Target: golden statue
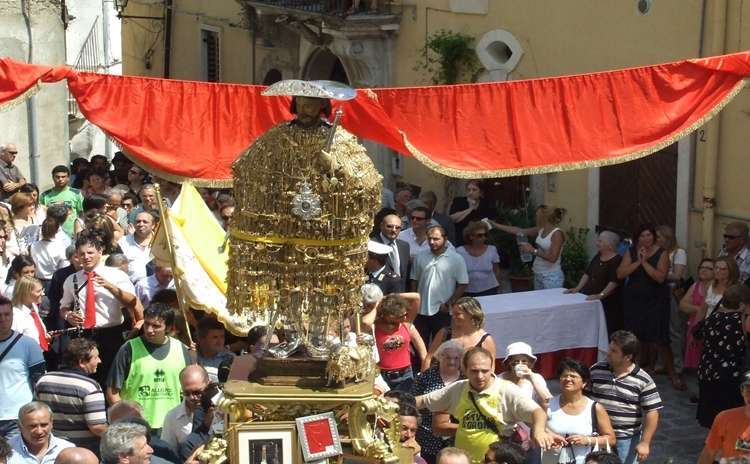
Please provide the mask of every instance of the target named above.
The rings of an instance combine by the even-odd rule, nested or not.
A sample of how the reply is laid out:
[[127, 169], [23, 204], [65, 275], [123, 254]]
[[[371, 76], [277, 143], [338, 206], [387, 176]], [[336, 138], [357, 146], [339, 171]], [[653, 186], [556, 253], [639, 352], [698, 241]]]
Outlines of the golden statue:
[[296, 115], [294, 120], [278, 124], [259, 137], [233, 164], [234, 192], [237, 206], [230, 231], [229, 265], [227, 298], [229, 311], [246, 316], [253, 324], [264, 323], [271, 330], [282, 326], [285, 342], [266, 351], [274, 357], [285, 358], [304, 346], [307, 356], [322, 359], [330, 354], [327, 344], [329, 328], [360, 309], [360, 288], [364, 281], [362, 269], [367, 255], [366, 245], [373, 215], [379, 206], [381, 178], [363, 147], [354, 136], [338, 126], [340, 108], [332, 125], [325, 119], [331, 116], [330, 98], [345, 99], [356, 96], [355, 90], [328, 82], [283, 81], [267, 88], [263, 95], [292, 95], [291, 112]]

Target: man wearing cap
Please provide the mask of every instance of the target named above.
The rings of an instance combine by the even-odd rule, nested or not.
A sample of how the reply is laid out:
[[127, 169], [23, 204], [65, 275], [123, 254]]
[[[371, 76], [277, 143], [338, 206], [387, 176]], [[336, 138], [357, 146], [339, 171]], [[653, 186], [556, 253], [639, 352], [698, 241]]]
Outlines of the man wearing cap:
[[564, 445], [564, 438], [546, 431], [547, 415], [543, 409], [514, 384], [495, 376], [493, 355], [482, 347], [475, 347], [468, 350], [464, 355], [462, 364], [467, 380], [459, 380], [444, 388], [416, 397], [417, 409], [428, 409], [434, 412], [450, 412], [459, 422], [454, 445], [470, 453], [473, 463], [482, 462], [489, 445], [512, 435], [515, 422], [523, 422], [531, 424], [533, 439], [536, 445], [544, 449], [550, 448], [553, 444]]
[[715, 418], [705, 442], [705, 446], [698, 459], [698, 464], [707, 464], [728, 458], [739, 457], [750, 458], [750, 371], [743, 373], [743, 381], [740, 388], [744, 402], [743, 406], [722, 411]]
[[10, 144], [0, 145], [0, 188], [0, 201], [6, 201], [27, 182], [17, 166], [13, 163], [18, 153], [18, 150], [15, 144], [9, 143]]
[[391, 247], [373, 240], [368, 240], [368, 258], [364, 268], [367, 275], [367, 283], [371, 283], [377, 285], [382, 291], [384, 295], [392, 293], [402, 293], [404, 290], [403, 281], [394, 273], [387, 268], [388, 257], [391, 251]]

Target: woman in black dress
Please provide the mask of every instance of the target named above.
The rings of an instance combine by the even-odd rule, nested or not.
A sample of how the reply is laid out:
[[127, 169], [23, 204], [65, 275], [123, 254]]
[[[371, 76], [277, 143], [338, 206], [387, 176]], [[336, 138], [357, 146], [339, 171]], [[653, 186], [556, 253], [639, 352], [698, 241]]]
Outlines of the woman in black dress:
[[596, 241], [598, 253], [593, 257], [577, 285], [573, 288], [564, 291], [566, 293], [581, 293], [587, 296], [587, 300], [600, 300], [603, 306], [607, 327], [608, 335], [623, 328], [623, 310], [620, 289], [620, 282], [617, 276], [617, 270], [623, 258], [616, 251], [621, 239], [616, 233], [609, 231], [602, 231]]
[[456, 241], [453, 245], [457, 247], [466, 243], [463, 237], [463, 230], [470, 222], [479, 221], [484, 218], [492, 218], [496, 216], [496, 211], [484, 198], [479, 180], [469, 180], [466, 185], [466, 197], [456, 197], [451, 204], [450, 211], [450, 219], [455, 223]]
[[669, 265], [668, 254], [656, 244], [656, 233], [653, 225], [645, 224], [640, 227], [635, 235], [635, 243], [625, 255], [617, 271], [617, 277], [622, 280], [627, 279], [622, 290], [624, 307], [624, 323], [625, 329], [635, 334], [641, 343], [642, 349], [639, 365], [647, 371], [653, 371], [657, 353], [664, 363], [665, 370], [672, 380], [675, 376], [672, 353], [669, 345], [670, 293], [666, 281]]
[[724, 293], [721, 305], [708, 316], [698, 327], [696, 338], [703, 338], [704, 344], [697, 372], [699, 383], [699, 399], [696, 417], [701, 426], [710, 428], [716, 415], [721, 411], [743, 405], [743, 400], [740, 391], [746, 342], [743, 327], [743, 312], [750, 304], [750, 289], [739, 283], [728, 288]]

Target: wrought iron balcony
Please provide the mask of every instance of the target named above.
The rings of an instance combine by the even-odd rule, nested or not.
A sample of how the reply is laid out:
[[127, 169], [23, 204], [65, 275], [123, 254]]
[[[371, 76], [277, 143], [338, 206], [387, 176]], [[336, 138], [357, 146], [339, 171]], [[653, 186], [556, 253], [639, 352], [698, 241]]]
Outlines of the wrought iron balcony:
[[[374, 2], [371, 0], [361, 0], [358, 11], [353, 11], [353, 0], [251, 0], [247, 2], [257, 7], [269, 7], [280, 10], [292, 10], [317, 15], [321, 15], [341, 17], [354, 16], [377, 15], [388, 15], [392, 14], [389, 1], [383, 0], [378, 0]], [[370, 6], [376, 6], [371, 11]]]

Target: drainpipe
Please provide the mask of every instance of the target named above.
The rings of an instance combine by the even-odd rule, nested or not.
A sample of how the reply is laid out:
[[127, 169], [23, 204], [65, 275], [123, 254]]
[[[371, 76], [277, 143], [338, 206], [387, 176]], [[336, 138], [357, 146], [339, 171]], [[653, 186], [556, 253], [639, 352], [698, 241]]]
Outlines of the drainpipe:
[[[26, 100], [27, 112], [27, 124], [29, 147], [29, 172], [31, 182], [38, 185], [39, 173], [39, 162], [37, 124], [35, 97], [31, 97]], [[28, 63], [33, 63], [33, 37], [30, 14], [30, 5], [28, 0], [21, 0], [21, 6], [25, 24], [26, 26], [29, 45], [28, 52]]]
[[163, 77], [167, 79], [170, 78], [171, 52], [173, 18], [173, 0], [165, 0], [165, 26], [164, 33], [165, 31], [164, 46], [164, 68]]
[[[110, 33], [109, 14], [109, 8], [110, 8], [108, 0], [102, 0], [102, 34], [103, 56], [104, 68], [102, 72], [106, 74], [110, 74], [110, 67], [111, 63], [110, 54], [110, 46], [109, 37]], [[104, 147], [105, 153], [104, 153], [108, 160], [112, 160], [112, 145], [108, 137], [102, 132], [104, 135]]]
[[[704, 256], [715, 256], [714, 241], [716, 199], [717, 170], [719, 161], [722, 113], [720, 113], [706, 124], [699, 146], [698, 155], [704, 157], [704, 165], [702, 199], [703, 207], [702, 235], [704, 248]], [[725, 54], [728, 5], [728, 0], [714, 0], [706, 4], [706, 14], [704, 18], [705, 50], [701, 51], [703, 56]]]

